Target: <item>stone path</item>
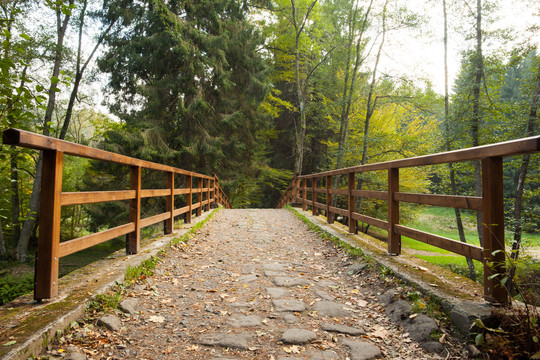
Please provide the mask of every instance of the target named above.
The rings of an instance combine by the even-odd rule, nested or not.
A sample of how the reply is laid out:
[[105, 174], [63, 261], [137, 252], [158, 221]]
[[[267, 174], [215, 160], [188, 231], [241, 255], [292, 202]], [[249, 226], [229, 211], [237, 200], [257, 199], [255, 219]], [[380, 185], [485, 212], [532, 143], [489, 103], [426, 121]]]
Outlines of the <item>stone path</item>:
[[[342, 250], [321, 239], [287, 210], [220, 210], [213, 219], [200, 230], [198, 235], [186, 244], [173, 247], [156, 268], [155, 275], [134, 286], [122, 304], [123, 313], [116, 314], [121, 322], [110, 326], [82, 326], [64, 339], [63, 347], [75, 344], [80, 350], [71, 348], [72, 356], [78, 352], [87, 358], [104, 359], [258, 359], [281, 360], [304, 359], [320, 360], [343, 359], [432, 359], [451, 358], [448, 351], [440, 355], [426, 352], [400, 327], [386, 316], [384, 306], [377, 300], [388, 284], [376, 271], [370, 271], [368, 267], [355, 265]], [[94, 343], [86, 348], [84, 338], [97, 332], [106, 340], [102, 345]]]

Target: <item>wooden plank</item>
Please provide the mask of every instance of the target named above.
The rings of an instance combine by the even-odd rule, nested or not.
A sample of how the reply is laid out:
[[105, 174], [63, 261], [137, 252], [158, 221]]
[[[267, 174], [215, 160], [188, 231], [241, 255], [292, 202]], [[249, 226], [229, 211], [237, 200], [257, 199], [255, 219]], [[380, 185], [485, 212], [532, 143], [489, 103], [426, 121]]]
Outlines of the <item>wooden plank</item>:
[[326, 209], [326, 204], [321, 203], [319, 202], [315, 202], [314, 207], [318, 209]]
[[169, 190], [169, 194], [166, 199], [166, 211], [169, 215], [165, 222], [164, 234], [171, 234], [174, 229], [174, 190], [175, 185], [174, 182], [174, 173], [170, 171], [167, 175], [167, 190]]
[[146, 218], [140, 220], [140, 227], [142, 228], [170, 219], [171, 215], [170, 212], [166, 212]]
[[356, 173], [361, 172], [383, 170], [387, 170], [391, 168], [399, 168], [432, 165], [477, 160], [490, 157], [503, 157], [529, 153], [540, 152], [540, 135], [526, 138], [499, 143], [480, 146], [446, 152], [390, 161], [386, 162], [363, 165], [306, 175], [301, 176], [302, 179], [332, 175], [344, 175], [354, 171]]
[[137, 166], [155, 170], [168, 171], [172, 171], [178, 174], [192, 175], [204, 178], [212, 178], [208, 175], [200, 174], [169, 166], [151, 162], [130, 157], [86, 146], [37, 134], [22, 130], [12, 128], [4, 131], [3, 138], [4, 144], [14, 145], [41, 150], [54, 150], [62, 152], [66, 154], [98, 160], [110, 162], [131, 166]]
[[347, 210], [340, 208], [331, 206], [330, 209], [331, 212], [337, 214], [344, 216], [348, 216], [348, 210]]
[[141, 189], [141, 198], [158, 197], [170, 196], [171, 192], [171, 189]]
[[331, 194], [341, 195], [348, 196], [348, 189], [333, 189], [329, 192], [331, 192]]
[[127, 239], [126, 250], [127, 254], [135, 254], [139, 252], [140, 248], [140, 218], [141, 196], [141, 166], [131, 166], [130, 182], [130, 186], [131, 190], [136, 192], [136, 197], [130, 201], [129, 210], [129, 221], [135, 224], [135, 228], [133, 232], [127, 235]]
[[508, 305], [508, 292], [501, 280], [505, 277], [506, 271], [504, 232], [504, 209], [503, 174], [503, 161], [502, 157], [492, 157], [482, 160], [482, 178], [483, 200], [482, 212], [483, 234], [484, 260], [484, 297], [488, 302], [504, 305]]
[[482, 197], [464, 196], [443, 195], [433, 194], [403, 193], [399, 192], [394, 194], [396, 200], [401, 201], [436, 206], [475, 210], [482, 210]]
[[365, 215], [354, 212], [352, 215], [353, 219], [357, 220], [370, 225], [386, 230], [388, 230], [388, 222], [386, 221], [375, 218]]
[[184, 207], [176, 209], [175, 208], [174, 215], [175, 217], [182, 214], [187, 213], [190, 211], [190, 207], [188, 206], [184, 206]]
[[108, 241], [117, 237], [131, 233], [135, 231], [135, 224], [131, 222], [127, 224], [122, 225], [106, 230], [93, 234], [85, 236], [75, 239], [63, 242], [60, 245], [60, 257], [63, 257], [106, 241]]
[[388, 199], [388, 192], [386, 191], [382, 191], [362, 190], [353, 190], [353, 195], [355, 196], [373, 199], [378, 199], [387, 201]]
[[187, 223], [191, 223], [192, 217], [192, 192], [193, 190], [192, 185], [193, 185], [192, 181], [193, 177], [189, 175], [187, 176], [186, 177], [186, 186], [189, 190], [189, 193], [187, 193], [186, 200], [187, 205], [189, 208], [188, 212], [186, 214], [185, 222]]
[[196, 208], [196, 216], [201, 216], [202, 212], [202, 208], [203, 204], [202, 205], [203, 197], [203, 190], [202, 192], [203, 184], [203, 180], [202, 178], [198, 178], [198, 205]]
[[352, 172], [348, 174], [348, 215], [349, 229], [349, 233], [357, 233], [357, 221], [353, 219], [353, 213], [355, 212], [356, 202], [356, 198], [352, 193], [355, 188], [356, 180], [356, 173]]
[[318, 210], [317, 206], [314, 205], [318, 202], [317, 196], [318, 198], [318, 194], [316, 190], [318, 187], [318, 178], [313, 178], [312, 181], [312, 187], [311, 191], [312, 195], [312, 215], [314, 216], [318, 216], [319, 213]]
[[400, 221], [399, 206], [399, 201], [395, 200], [395, 195], [399, 190], [399, 168], [393, 168], [388, 170], [388, 253], [394, 255], [399, 255], [401, 252], [401, 237], [395, 230], [395, 225], [398, 225]]
[[331, 177], [330, 175], [326, 177], [326, 207], [327, 215], [326, 213], [327, 219], [327, 223], [331, 225], [334, 221], [334, 215], [331, 210], [332, 202], [332, 175]]
[[305, 202], [307, 206], [312, 206], [312, 201], [311, 200], [307, 200], [306, 198]]
[[58, 295], [58, 279], [60, 234], [61, 212], [62, 169], [63, 167], [63, 153], [51, 150], [45, 150], [42, 155], [42, 177], [40, 199], [40, 216], [39, 237], [36, 263], [34, 297], [36, 301], [40, 301], [44, 299], [52, 298]]
[[190, 189], [188, 188], [178, 188], [174, 190], [174, 194], [177, 195], [181, 195], [190, 194]]
[[307, 209], [307, 202], [306, 204], [307, 198], [307, 181], [304, 177], [303, 182], [302, 191], [303, 189], [302, 196], [302, 207], [303, 211], [306, 211]]
[[315, 188], [315, 192], [318, 193], [325, 193], [326, 195], [326, 188]]
[[121, 190], [119, 191], [103, 191], [81, 192], [63, 192], [61, 195], [61, 205], [64, 206], [86, 204], [115, 201], [128, 200], [134, 199], [137, 193], [133, 190]]
[[397, 224], [394, 227], [396, 232], [401, 235], [435, 246], [472, 259], [482, 261], [482, 248], [474, 245], [465, 243], [444, 237], [432, 234]]

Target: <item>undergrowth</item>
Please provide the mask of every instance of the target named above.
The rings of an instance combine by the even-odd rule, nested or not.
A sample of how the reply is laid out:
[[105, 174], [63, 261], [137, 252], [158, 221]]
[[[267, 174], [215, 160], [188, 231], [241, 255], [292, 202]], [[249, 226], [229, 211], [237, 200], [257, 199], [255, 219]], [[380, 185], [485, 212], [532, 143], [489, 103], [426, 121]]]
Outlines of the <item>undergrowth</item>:
[[30, 273], [19, 277], [16, 277], [9, 274], [2, 277], [0, 277], [0, 305], [3, 305], [24, 294], [28, 293], [32, 291], [34, 287], [34, 274]]

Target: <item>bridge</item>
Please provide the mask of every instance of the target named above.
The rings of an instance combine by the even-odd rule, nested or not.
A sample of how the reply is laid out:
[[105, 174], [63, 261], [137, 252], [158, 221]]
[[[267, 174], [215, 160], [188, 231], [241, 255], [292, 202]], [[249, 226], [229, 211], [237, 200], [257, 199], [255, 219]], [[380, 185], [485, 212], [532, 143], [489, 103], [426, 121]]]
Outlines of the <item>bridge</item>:
[[[305, 359], [438, 358], [433, 352], [449, 350], [456, 359], [466, 356], [466, 350], [448, 335], [435, 342], [431, 336], [433, 331], [446, 332], [425, 315], [416, 313], [401, 300], [404, 296], [400, 287], [378, 275], [377, 263], [387, 265], [397, 275], [437, 294], [446, 292], [456, 319], [468, 315], [460, 303], [475, 307], [476, 315], [490, 313], [483, 299], [498, 305], [508, 304], [508, 295], [497, 274], [504, 274], [504, 218], [502, 198], [502, 157], [540, 151], [540, 136], [458, 151], [293, 177], [277, 207], [299, 203], [298, 216], [309, 223], [309, 228], [290, 210], [233, 210], [216, 177], [136, 159], [15, 129], [4, 132], [4, 143], [42, 150], [44, 158], [38, 255], [36, 269], [35, 304], [27, 298], [15, 302], [11, 310], [0, 310], [0, 339], [14, 344], [2, 348], [4, 359], [26, 358], [31, 353], [37, 355], [57, 330], [63, 330], [82, 316], [89, 294], [121, 289], [123, 314], [96, 319], [99, 328], [86, 326], [83, 321], [67, 330], [63, 342], [51, 347], [53, 355], [71, 344], [70, 353], [114, 358], [275, 359]], [[483, 168], [483, 197], [474, 197], [403, 193], [399, 191], [399, 168], [472, 160], [481, 160]], [[399, 202], [410, 202], [482, 211], [486, 236], [482, 248], [414, 230], [399, 224]], [[62, 192], [62, 166], [64, 154], [111, 162], [130, 167], [130, 190], [73, 193]], [[129, 223], [74, 240], [60, 242], [60, 214], [62, 206], [122, 200], [130, 200]], [[487, 274], [484, 290], [468, 280], [413, 262], [401, 248], [400, 238], [402, 234], [483, 262]], [[61, 257], [125, 234], [127, 256], [115, 255], [113, 262], [102, 262], [71, 277], [69, 284], [58, 279], [58, 262]], [[121, 287], [127, 263], [133, 265], [156, 258], [154, 275], [126, 289]], [[389, 201], [388, 220], [381, 220], [357, 213], [355, 205], [359, 197], [381, 199]], [[356, 190], [357, 174], [369, 171], [388, 171], [387, 191]], [[167, 206], [165, 213], [141, 219], [140, 202], [146, 197], [165, 197]], [[143, 189], [141, 185], [142, 168], [165, 172], [167, 180], [162, 189]], [[147, 246], [141, 245], [140, 228], [164, 222], [164, 238]], [[388, 230], [388, 244], [357, 233], [357, 220]], [[346, 178], [347, 188], [333, 189], [334, 176]], [[332, 223], [336, 213], [347, 219], [347, 227]], [[176, 216], [185, 217], [186, 227], [173, 229]], [[189, 224], [208, 220], [210, 214], [214, 218], [197, 230]], [[175, 209], [175, 196], [183, 196], [186, 205]], [[334, 240], [339, 246], [323, 240], [316, 232]], [[346, 209], [333, 200], [337, 197], [345, 199]], [[357, 258], [359, 246], [370, 256]], [[211, 210], [219, 204], [226, 209]]]

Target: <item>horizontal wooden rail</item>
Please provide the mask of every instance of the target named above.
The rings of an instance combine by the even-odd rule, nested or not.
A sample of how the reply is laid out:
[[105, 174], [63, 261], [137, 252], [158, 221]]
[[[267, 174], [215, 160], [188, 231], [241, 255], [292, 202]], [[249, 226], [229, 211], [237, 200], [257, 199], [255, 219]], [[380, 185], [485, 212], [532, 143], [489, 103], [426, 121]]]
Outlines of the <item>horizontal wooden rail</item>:
[[[229, 201], [219, 184], [217, 175], [210, 176], [130, 157], [16, 129], [7, 129], [3, 134], [4, 144], [14, 145], [43, 151], [43, 172], [41, 188], [39, 236], [36, 269], [34, 297], [39, 301], [57, 296], [58, 292], [58, 266], [60, 258], [120, 236], [127, 235], [126, 250], [128, 254], [138, 252], [140, 248], [140, 232], [141, 228], [163, 222], [165, 235], [171, 233], [174, 228], [174, 217], [185, 214], [185, 223], [191, 222], [193, 210], [198, 217], [203, 211], [208, 211], [213, 204], [220, 204], [227, 208], [231, 207]], [[63, 160], [65, 154], [129, 166], [130, 172], [130, 190], [72, 192], [62, 192], [62, 178]], [[128, 223], [75, 239], [60, 242], [61, 206], [92, 204], [112, 201], [129, 201], [129, 219]], [[141, 189], [141, 169], [146, 169], [165, 172], [167, 176], [166, 188], [154, 189]], [[145, 218], [141, 218], [141, 199], [157, 197], [165, 198], [166, 212]], [[175, 210], [175, 195], [184, 195], [186, 205]], [[176, 188], [175, 183], [175, 175], [185, 176], [185, 188]], [[193, 203], [193, 193], [198, 195], [197, 203]]]
[[[502, 157], [540, 152], [540, 135], [527, 138], [447, 152], [385, 162], [357, 166], [304, 175], [295, 175], [278, 203], [277, 207], [282, 207], [291, 202], [300, 202], [304, 211], [311, 207], [314, 216], [325, 210], [328, 223], [333, 223], [335, 214], [348, 218], [350, 233], [357, 232], [357, 221], [383, 229], [388, 232], [388, 253], [399, 256], [401, 249], [401, 236], [406, 236], [469, 258], [484, 262], [484, 296], [488, 301], [505, 305], [508, 301], [508, 295], [505, 287], [500, 281], [505, 276], [493, 276], [505, 273], [504, 217]], [[399, 184], [400, 178], [399, 172], [401, 168], [416, 167], [479, 160], [482, 165], [482, 197], [429, 194], [421, 194], [401, 192]], [[482, 211], [484, 244], [483, 248], [462, 242], [424, 232], [400, 225], [400, 202]], [[356, 174], [370, 171], [387, 171], [388, 181], [386, 191], [356, 189]], [[388, 214], [386, 221], [358, 213], [356, 207], [357, 198], [366, 198], [386, 201], [388, 205]], [[333, 188], [333, 176], [347, 175], [347, 188]], [[326, 205], [318, 201], [318, 194], [326, 194]], [[346, 209], [335, 205], [344, 206], [343, 199], [346, 198]]]
[[64, 206], [73, 205], [90, 204], [95, 203], [116, 201], [125, 200], [130, 200], [136, 198], [136, 191], [132, 190], [122, 190], [118, 191], [105, 191], [83, 192], [65, 192], [61, 193], [61, 205]]

